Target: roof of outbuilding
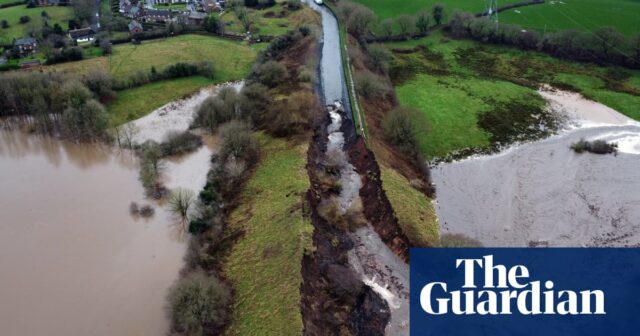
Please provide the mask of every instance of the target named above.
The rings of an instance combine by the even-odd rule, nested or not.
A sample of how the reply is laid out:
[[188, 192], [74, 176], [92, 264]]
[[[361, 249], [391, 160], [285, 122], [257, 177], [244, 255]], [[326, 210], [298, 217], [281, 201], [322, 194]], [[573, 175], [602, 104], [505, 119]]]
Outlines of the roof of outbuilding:
[[28, 37], [24, 38], [20, 38], [15, 40], [14, 44], [17, 45], [36, 44], [36, 39], [32, 37]]

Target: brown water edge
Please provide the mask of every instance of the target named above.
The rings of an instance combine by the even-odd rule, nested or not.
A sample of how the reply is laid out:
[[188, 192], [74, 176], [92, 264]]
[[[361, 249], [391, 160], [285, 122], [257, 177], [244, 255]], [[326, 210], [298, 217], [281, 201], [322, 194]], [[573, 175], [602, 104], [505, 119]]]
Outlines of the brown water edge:
[[[128, 207], [132, 201], [148, 204], [138, 178], [138, 165], [132, 153], [97, 144], [76, 144], [47, 137], [39, 137], [14, 131], [0, 130], [0, 174], [3, 178], [0, 188], [0, 329], [3, 335], [162, 335], [169, 329], [164, 309], [167, 289], [178, 276], [186, 246], [182, 234], [169, 213], [156, 205], [156, 215], [148, 220], [130, 217]], [[205, 180], [208, 159], [212, 150], [205, 146], [192, 155], [167, 164], [167, 184], [172, 187], [180, 186], [199, 189]], [[205, 174], [197, 174], [203, 165]]]

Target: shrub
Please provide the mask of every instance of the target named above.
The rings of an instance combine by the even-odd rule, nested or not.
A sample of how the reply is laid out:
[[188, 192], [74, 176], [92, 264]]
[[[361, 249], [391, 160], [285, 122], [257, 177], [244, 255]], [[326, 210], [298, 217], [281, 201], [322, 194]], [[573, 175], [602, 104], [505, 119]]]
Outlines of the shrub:
[[283, 82], [288, 77], [288, 73], [286, 67], [282, 64], [278, 62], [274, 61], [267, 61], [259, 66], [256, 70], [256, 75], [259, 82], [269, 87], [274, 87]]
[[91, 140], [103, 138], [106, 135], [107, 123], [108, 118], [104, 107], [95, 100], [89, 100], [82, 104], [68, 107], [62, 114], [62, 127], [66, 134], [80, 140]]
[[406, 154], [415, 155], [419, 153], [419, 150], [417, 138], [417, 132], [411, 120], [411, 115], [417, 112], [413, 109], [402, 107], [398, 107], [387, 114], [383, 121], [383, 129], [386, 137], [391, 143], [401, 148]]
[[170, 289], [168, 297], [171, 326], [171, 331], [181, 335], [212, 335], [217, 334], [228, 319], [232, 300], [231, 290], [227, 285], [215, 276], [207, 276], [203, 271], [195, 271], [182, 278]]
[[374, 44], [369, 46], [368, 45], [369, 64], [370, 68], [383, 73], [387, 71], [389, 62], [391, 59], [391, 53], [387, 49], [387, 48], [382, 45], [378, 44]]
[[234, 111], [230, 109], [226, 106], [224, 101], [215, 96], [213, 97], [209, 97], [202, 102], [197, 111], [194, 121], [194, 126], [197, 126], [206, 128], [212, 132], [220, 125], [229, 121], [234, 118]]
[[110, 74], [102, 70], [94, 70], [83, 76], [82, 81], [89, 90], [94, 93], [95, 97], [100, 100], [105, 100], [114, 96], [115, 94], [112, 89], [113, 83], [112, 78]]
[[308, 129], [311, 121], [310, 108], [314, 104], [315, 100], [314, 96], [308, 92], [295, 92], [288, 97], [277, 101], [267, 110], [266, 119], [270, 121], [262, 126], [271, 134], [278, 137], [282, 137], [300, 133]]
[[382, 95], [386, 92], [386, 88], [382, 81], [379, 77], [372, 73], [368, 72], [364, 72], [356, 75], [356, 88], [359, 94], [367, 98], [372, 98], [377, 97]]
[[258, 154], [257, 144], [251, 135], [251, 131], [247, 124], [236, 120], [234, 120], [221, 126], [219, 131], [220, 137], [222, 141], [220, 150], [220, 154], [223, 160], [226, 161], [230, 158], [234, 158], [238, 160], [244, 160], [248, 165], [252, 165], [257, 160]]
[[2, 20], [0, 24], [0, 26], [4, 29], [6, 29], [10, 27], [10, 26], [7, 20]]
[[256, 124], [260, 125], [264, 119], [263, 114], [272, 103], [272, 100], [267, 87], [258, 83], [253, 83], [243, 87], [240, 93], [239, 104], [242, 117], [250, 120]]
[[302, 8], [302, 4], [300, 0], [287, 0], [287, 7], [292, 10], [298, 10]]
[[466, 236], [462, 234], [452, 234], [448, 233], [446, 234], [442, 234], [440, 240], [440, 246], [446, 248], [471, 248], [482, 247], [482, 245], [479, 241]]
[[602, 140], [596, 140], [591, 142], [581, 139], [581, 140], [571, 145], [571, 149], [572, 149], [577, 153], [582, 153], [586, 151], [591, 153], [598, 154], [611, 154], [617, 152], [617, 144], [613, 143], [608, 143]]
[[30, 22], [31, 18], [28, 16], [21, 16], [19, 19], [19, 23], [21, 24], [25, 24], [29, 22]]
[[203, 143], [201, 137], [192, 133], [188, 131], [182, 132], [171, 132], [166, 136], [164, 141], [160, 144], [160, 148], [163, 156], [168, 156], [188, 153], [197, 150]]

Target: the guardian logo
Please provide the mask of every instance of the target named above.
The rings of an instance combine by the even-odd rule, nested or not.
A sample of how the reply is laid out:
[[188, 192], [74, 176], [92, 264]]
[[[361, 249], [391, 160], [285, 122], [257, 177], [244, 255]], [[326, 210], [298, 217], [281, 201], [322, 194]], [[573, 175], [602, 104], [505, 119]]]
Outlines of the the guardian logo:
[[568, 289], [556, 289], [552, 279], [531, 279], [529, 269], [523, 265], [518, 265], [508, 268], [504, 265], [494, 264], [494, 255], [486, 255], [481, 258], [461, 259], [455, 259], [455, 269], [460, 272], [464, 272], [464, 280], [459, 289], [455, 289], [445, 282], [430, 282], [423, 286], [419, 294], [419, 302], [423, 311], [430, 315], [443, 315], [447, 314], [462, 315], [509, 315], [513, 314], [530, 315], [606, 315], [605, 308], [605, 292], [601, 290], [587, 290], [575, 291]]

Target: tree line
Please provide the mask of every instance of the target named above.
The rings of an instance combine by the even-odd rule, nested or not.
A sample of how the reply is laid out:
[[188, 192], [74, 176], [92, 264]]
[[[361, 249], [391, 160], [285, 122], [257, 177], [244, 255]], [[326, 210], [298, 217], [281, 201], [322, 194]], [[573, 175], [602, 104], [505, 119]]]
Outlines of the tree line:
[[91, 74], [82, 79], [65, 74], [32, 72], [28, 73], [17, 72], [0, 75], [0, 117], [16, 117], [34, 131], [51, 134], [57, 134], [77, 140], [97, 140], [106, 138], [107, 116], [104, 106], [98, 102], [104, 92], [91, 91], [100, 89], [100, 85], [96, 85], [96, 80]]
[[612, 27], [601, 27], [594, 31], [580, 31], [573, 29], [569, 29], [556, 32], [549, 32], [542, 34], [536, 31], [524, 29], [520, 26], [515, 24], [497, 24], [484, 17], [477, 17], [470, 13], [461, 11], [455, 11], [449, 20], [447, 28], [451, 35], [458, 38], [470, 38], [484, 42], [517, 47], [524, 50], [538, 50], [558, 57], [577, 61], [603, 63], [608, 63], [633, 68], [640, 68], [640, 33], [628, 37]]

